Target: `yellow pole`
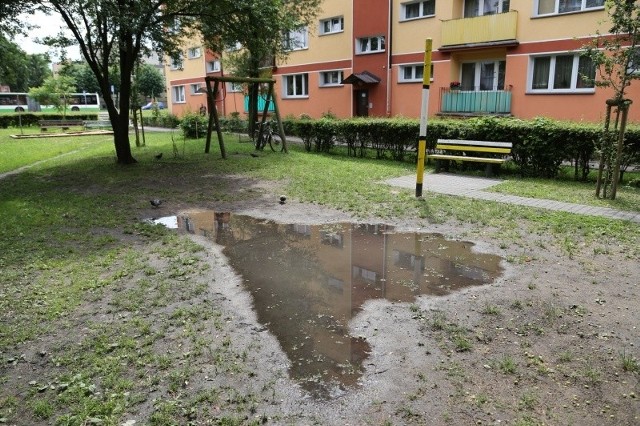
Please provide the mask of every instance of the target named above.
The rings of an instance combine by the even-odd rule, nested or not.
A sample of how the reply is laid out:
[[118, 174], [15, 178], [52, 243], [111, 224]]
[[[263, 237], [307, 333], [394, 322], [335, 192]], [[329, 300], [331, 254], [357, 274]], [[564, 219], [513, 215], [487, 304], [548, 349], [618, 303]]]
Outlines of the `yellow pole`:
[[421, 197], [422, 195], [426, 147], [427, 122], [428, 116], [429, 91], [430, 87], [432, 46], [432, 39], [428, 38], [425, 42], [425, 49], [424, 64], [423, 79], [422, 98], [420, 128], [418, 150], [417, 172], [416, 185], [416, 197]]

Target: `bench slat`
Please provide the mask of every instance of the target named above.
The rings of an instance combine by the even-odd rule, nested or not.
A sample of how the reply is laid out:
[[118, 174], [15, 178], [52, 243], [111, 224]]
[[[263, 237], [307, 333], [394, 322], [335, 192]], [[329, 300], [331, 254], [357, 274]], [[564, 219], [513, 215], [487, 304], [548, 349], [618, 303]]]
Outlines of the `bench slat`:
[[466, 151], [483, 152], [494, 153], [509, 154], [512, 150], [508, 148], [488, 147], [484, 147], [465, 145], [462, 146], [458, 145], [448, 145], [438, 144], [435, 148], [440, 150], [459, 151]]
[[468, 161], [479, 162], [497, 164], [503, 164], [506, 160], [502, 158], [493, 158], [479, 157], [461, 156], [441, 154], [433, 154], [428, 156], [429, 158], [436, 159], [447, 160]]
[[469, 145], [476, 146], [493, 147], [512, 148], [512, 142], [504, 142], [484, 141], [462, 140], [442, 139], [438, 139], [437, 144], [456, 145]]

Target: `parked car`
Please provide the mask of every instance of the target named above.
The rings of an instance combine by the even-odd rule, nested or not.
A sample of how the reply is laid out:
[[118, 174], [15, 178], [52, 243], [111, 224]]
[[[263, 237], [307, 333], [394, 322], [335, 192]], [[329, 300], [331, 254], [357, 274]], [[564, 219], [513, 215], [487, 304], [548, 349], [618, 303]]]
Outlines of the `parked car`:
[[[149, 110], [153, 108], [154, 102], [149, 102], [149, 103], [141, 107], [142, 110]], [[165, 109], [166, 107], [164, 103], [162, 102], [157, 102], [157, 108], [160, 109]]]

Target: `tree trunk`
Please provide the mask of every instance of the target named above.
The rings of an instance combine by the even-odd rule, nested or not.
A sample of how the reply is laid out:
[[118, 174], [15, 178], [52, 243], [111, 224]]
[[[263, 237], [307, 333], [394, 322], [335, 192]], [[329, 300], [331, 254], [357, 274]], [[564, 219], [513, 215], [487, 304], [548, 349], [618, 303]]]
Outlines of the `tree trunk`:
[[632, 102], [633, 101], [624, 99], [619, 107], [622, 111], [622, 114], [617, 143], [615, 161], [613, 171], [613, 178], [610, 198], [613, 200], [616, 198], [617, 190], [620, 180], [620, 167], [622, 160], [622, 156], [624, 141], [624, 136], [626, 128], [629, 107]]

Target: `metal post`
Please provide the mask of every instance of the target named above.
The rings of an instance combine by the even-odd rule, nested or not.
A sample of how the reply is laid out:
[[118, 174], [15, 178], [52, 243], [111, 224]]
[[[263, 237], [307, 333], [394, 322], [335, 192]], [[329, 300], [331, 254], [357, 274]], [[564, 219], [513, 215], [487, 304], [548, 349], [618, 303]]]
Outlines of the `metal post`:
[[430, 80], [430, 73], [432, 50], [432, 39], [428, 38], [425, 42], [424, 69], [423, 74], [422, 100], [419, 138], [417, 167], [416, 190], [416, 197], [422, 197], [425, 158], [426, 152], [426, 141], [427, 127], [428, 111]]

